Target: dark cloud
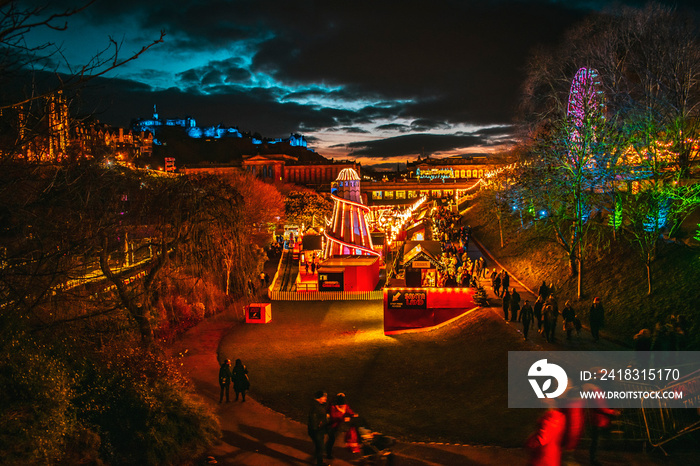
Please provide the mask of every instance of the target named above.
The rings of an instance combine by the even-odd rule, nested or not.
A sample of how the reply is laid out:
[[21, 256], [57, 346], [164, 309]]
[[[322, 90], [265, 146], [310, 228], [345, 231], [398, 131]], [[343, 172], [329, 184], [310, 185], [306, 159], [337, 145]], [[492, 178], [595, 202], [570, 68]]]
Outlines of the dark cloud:
[[426, 154], [482, 145], [486, 141], [482, 138], [475, 136], [461, 135], [412, 134], [377, 140], [349, 143], [344, 146], [352, 150], [356, 156], [362, 156], [382, 158], [411, 156], [422, 153]]
[[511, 135], [514, 130], [514, 125], [503, 125], [501, 126], [496, 126], [488, 128], [481, 129], [473, 133], [477, 135], [488, 136], [498, 136]]
[[335, 132], [341, 131], [346, 133], [357, 134], [369, 134], [370, 132], [369, 130], [363, 129], [359, 127], [345, 126], [341, 127], [333, 127], [325, 129], [328, 131]]
[[397, 131], [403, 133], [408, 132], [412, 129], [409, 125], [394, 123], [379, 125], [375, 129], [379, 131]]
[[152, 90], [149, 86], [122, 79], [96, 79], [82, 93], [82, 113], [95, 113], [100, 120], [121, 126], [128, 126], [132, 118], [147, 117], [152, 114], [153, 105], [157, 105], [160, 114], [167, 117], [190, 116], [194, 117], [199, 125], [203, 126], [222, 123], [228, 126], [237, 126], [242, 131], [258, 132], [267, 137], [284, 137], [295, 132], [303, 132], [335, 126], [338, 119], [347, 118], [343, 114], [348, 112], [334, 111], [318, 112], [311, 108], [294, 103], [281, 103], [277, 101], [275, 89], [259, 89], [249, 90], [222, 85], [226, 92], [215, 88], [215, 92], [209, 95], [187, 92], [175, 87], [164, 90]]
[[[84, 109], [97, 109], [103, 120], [125, 127], [132, 118], [149, 115], [156, 103], [162, 116], [194, 116], [201, 125], [221, 123], [272, 137], [317, 130], [365, 134], [365, 126], [380, 131], [403, 133], [397, 137], [346, 145], [357, 154], [380, 157], [444, 151], [508, 141], [515, 129], [509, 126], [492, 127], [472, 134], [431, 135], [428, 131], [449, 132], [454, 125], [509, 125], [517, 105], [528, 56], [533, 46], [558, 44], [566, 30], [593, 10], [599, 10], [614, 2], [583, 0], [556, 2], [549, 0], [496, 0], [472, 1], [446, 0], [393, 2], [376, 0], [347, 2], [267, 0], [186, 0], [175, 2], [160, 0], [98, 0], [83, 13], [84, 23], [111, 31], [116, 28], [134, 44], [150, 42], [163, 29], [167, 34], [165, 40], [137, 61], [148, 63], [150, 53], [157, 54], [170, 70], [157, 70], [155, 64], [120, 74], [120, 79], [99, 79], [83, 92]], [[74, 0], [24, 0], [28, 3], [48, 3], [55, 9], [77, 4]], [[144, 83], [159, 83], [174, 75], [169, 89], [154, 89]], [[81, 34], [80, 28], [71, 27], [67, 34]], [[621, 3], [637, 5], [643, 2], [630, 0]]]

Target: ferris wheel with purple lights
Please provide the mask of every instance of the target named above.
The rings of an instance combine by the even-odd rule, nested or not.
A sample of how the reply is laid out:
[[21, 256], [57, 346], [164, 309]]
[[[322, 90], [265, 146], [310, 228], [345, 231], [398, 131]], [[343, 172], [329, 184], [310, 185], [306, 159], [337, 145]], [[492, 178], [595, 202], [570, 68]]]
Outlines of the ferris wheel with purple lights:
[[[604, 113], [605, 104], [602, 86], [597, 70], [590, 68], [582, 67], [577, 72], [572, 81], [567, 108], [567, 117], [571, 125], [570, 138], [572, 145], [572, 157], [583, 157], [583, 135], [595, 129], [595, 123]], [[592, 161], [586, 164], [590, 165]]]

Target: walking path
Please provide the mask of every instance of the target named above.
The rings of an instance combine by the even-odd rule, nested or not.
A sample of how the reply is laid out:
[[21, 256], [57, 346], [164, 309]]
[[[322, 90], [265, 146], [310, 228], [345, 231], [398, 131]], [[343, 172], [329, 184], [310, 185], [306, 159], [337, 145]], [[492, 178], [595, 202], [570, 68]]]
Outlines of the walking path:
[[[209, 318], [187, 332], [169, 349], [173, 355], [181, 355], [182, 371], [192, 382], [195, 390], [218, 417], [223, 435], [219, 442], [209, 448], [205, 455], [196, 460], [196, 464], [209, 464], [208, 457], [213, 457], [217, 464], [259, 466], [312, 464], [313, 445], [306, 432], [306, 426], [269, 409], [248, 396], [246, 402], [218, 403], [219, 389], [217, 378], [219, 368], [217, 354], [220, 342], [230, 328], [240, 324], [240, 308], [237, 316], [232, 313], [222, 313]], [[397, 465], [460, 465], [503, 464], [518, 465], [527, 463], [528, 454], [526, 449], [399, 442], [394, 449]], [[690, 464], [688, 459], [675, 459], [653, 458], [642, 453], [606, 452], [606, 464], [630, 466], [656, 464]], [[352, 454], [343, 448], [336, 447], [335, 452], [338, 457], [331, 461], [333, 465], [343, 466], [357, 463], [358, 456]], [[577, 451], [565, 464], [571, 465], [588, 464], [586, 451]], [[562, 349], [562, 345], [533, 342], [533, 349]], [[495, 305], [497, 298], [490, 293], [491, 311], [502, 318], [500, 307]], [[474, 246], [470, 245], [469, 255], [476, 257], [482, 253]], [[507, 323], [515, 332], [519, 324]], [[493, 261], [488, 261], [489, 266], [493, 267]], [[524, 288], [522, 294], [528, 293]], [[340, 439], [337, 444], [343, 445]]]

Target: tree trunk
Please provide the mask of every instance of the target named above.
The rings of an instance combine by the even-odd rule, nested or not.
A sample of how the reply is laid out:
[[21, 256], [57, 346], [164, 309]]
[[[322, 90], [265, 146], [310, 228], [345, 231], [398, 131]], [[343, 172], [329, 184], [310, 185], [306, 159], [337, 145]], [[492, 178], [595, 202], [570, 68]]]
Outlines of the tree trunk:
[[[138, 304], [128, 290], [126, 285], [123, 280], [114, 274], [109, 266], [108, 241], [107, 235], [103, 239], [103, 247], [100, 256], [100, 268], [107, 279], [114, 284], [118, 295], [122, 304], [137, 323], [143, 344], [147, 346], [153, 343], [153, 331], [148, 317], [150, 306]], [[149, 294], [153, 276], [156, 270], [152, 270], [144, 279], [144, 294]], [[146, 304], [150, 304], [149, 297], [145, 297]]]
[[581, 301], [582, 293], [582, 267], [583, 269], [582, 262], [583, 262], [579, 252], [578, 265], [577, 290], [577, 299]]
[[651, 295], [653, 290], [652, 285], [651, 264], [651, 260], [646, 260], [645, 263], [647, 273], [648, 291], [647, 296]]
[[147, 346], [151, 345], [154, 340], [153, 330], [151, 325], [146, 306], [135, 306], [135, 309], [131, 310], [134, 317], [138, 325], [142, 343]]
[[499, 227], [500, 237], [500, 245], [502, 249], [504, 247], [503, 234], [502, 226], [501, 221], [501, 216], [498, 216]]
[[570, 272], [570, 276], [572, 276], [572, 277], [577, 275], [577, 262], [576, 255], [574, 251], [570, 251], [568, 255]]

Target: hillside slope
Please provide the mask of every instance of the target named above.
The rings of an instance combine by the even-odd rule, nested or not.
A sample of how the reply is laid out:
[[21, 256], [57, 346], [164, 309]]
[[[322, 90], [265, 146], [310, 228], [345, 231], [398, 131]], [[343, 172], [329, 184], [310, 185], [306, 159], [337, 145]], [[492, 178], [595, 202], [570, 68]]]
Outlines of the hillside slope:
[[[657, 322], [666, 323], [674, 316], [684, 315], [690, 323], [686, 338], [686, 349], [700, 350], [700, 249], [672, 242], [660, 241], [657, 259], [652, 265], [654, 293], [647, 297], [646, 270], [635, 248], [624, 238], [613, 239], [605, 233], [602, 240], [590, 247], [584, 272], [582, 300], [576, 300], [576, 277], [570, 276], [567, 259], [562, 249], [552, 239], [541, 236], [532, 223], [521, 223], [518, 215], [503, 219], [504, 247], [501, 249], [497, 218], [476, 197], [471, 207], [465, 214], [465, 222], [471, 226], [473, 234], [510, 273], [514, 275], [535, 292], [543, 280], [554, 285], [561, 308], [566, 300], [570, 300], [582, 321], [587, 324], [590, 304], [595, 296], [601, 297], [606, 311], [606, 326], [603, 335], [631, 346], [635, 334], [642, 328], [653, 330]], [[490, 269], [496, 264], [489, 263]]]

